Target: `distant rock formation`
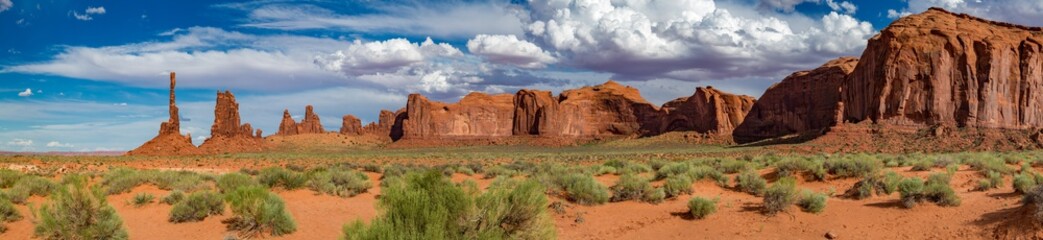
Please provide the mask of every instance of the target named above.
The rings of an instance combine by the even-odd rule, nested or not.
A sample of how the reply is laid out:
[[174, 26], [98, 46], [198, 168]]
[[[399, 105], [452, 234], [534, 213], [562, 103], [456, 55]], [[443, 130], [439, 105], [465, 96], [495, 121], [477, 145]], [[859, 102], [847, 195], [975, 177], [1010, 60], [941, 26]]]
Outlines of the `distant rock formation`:
[[611, 80], [603, 84], [564, 91], [559, 97], [558, 112], [550, 121], [554, 121], [557, 128], [548, 129], [543, 135], [587, 138], [596, 137], [622, 135], [651, 135], [658, 134], [660, 115], [658, 108], [644, 100], [636, 88], [621, 85]]
[[127, 153], [129, 155], [189, 155], [202, 153], [192, 142], [191, 135], [181, 135], [180, 130], [180, 115], [175, 100], [175, 92], [176, 80], [175, 73], [171, 71], [170, 76], [169, 109], [169, 120], [161, 124], [158, 135], [141, 146]]
[[280, 124], [279, 130], [276, 135], [291, 135], [306, 134], [325, 133], [325, 131], [321, 124], [319, 117], [314, 113], [313, 106], [307, 104], [304, 118], [299, 124], [293, 119], [288, 110], [284, 110], [283, 117]]
[[356, 117], [352, 115], [344, 115], [342, 119], [342, 126], [339, 132], [340, 134], [349, 135], [360, 135], [365, 134], [361, 122], [361, 120]]
[[689, 97], [679, 98], [666, 103], [662, 107], [663, 114], [662, 127], [657, 133], [677, 131], [692, 131], [717, 135], [728, 135], [741, 124], [754, 104], [755, 99], [749, 96], [726, 93], [708, 86], [708, 87], [698, 87], [693, 95]]
[[514, 135], [535, 135], [548, 134], [560, 128], [560, 124], [556, 121], [558, 112], [558, 99], [553, 96], [550, 91], [531, 90], [523, 89], [516, 93], [514, 99], [514, 123], [512, 131]]
[[733, 132], [734, 140], [739, 143], [746, 143], [795, 134], [821, 134], [825, 129], [842, 122], [837, 116], [843, 113], [842, 105], [840, 101], [841, 87], [845, 79], [854, 69], [859, 59], [848, 57], [833, 60], [814, 70], [796, 72], [770, 87], [765, 92], [753, 107], [740, 126]]
[[243, 152], [260, 151], [266, 148], [264, 143], [260, 128], [254, 131], [249, 123], [240, 125], [240, 121], [239, 106], [231, 92], [226, 91], [224, 92], [217, 92], [214, 122], [211, 129], [211, 136], [198, 148], [207, 153], [224, 153]]
[[466, 96], [457, 103], [449, 104], [429, 100], [424, 96], [417, 94], [411, 94], [407, 103], [406, 116], [402, 124], [404, 134], [403, 138], [410, 139], [506, 137], [512, 135], [513, 113], [513, 96], [508, 94], [489, 95], [473, 92]]
[[1037, 27], [1028, 27], [989, 21], [963, 14], [954, 14], [938, 8], [933, 8], [925, 12], [898, 19], [870, 40], [855, 70], [843, 85], [844, 119], [851, 122], [869, 121], [894, 125], [924, 127], [933, 125], [1012, 129], [1025, 129], [1043, 126], [1043, 31]]

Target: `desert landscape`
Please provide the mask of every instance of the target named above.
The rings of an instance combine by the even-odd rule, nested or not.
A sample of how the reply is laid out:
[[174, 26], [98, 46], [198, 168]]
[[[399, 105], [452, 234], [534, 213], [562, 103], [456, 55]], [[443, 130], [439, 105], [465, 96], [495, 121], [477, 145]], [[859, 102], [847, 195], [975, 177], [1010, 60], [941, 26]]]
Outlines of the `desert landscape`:
[[513, 93], [471, 91], [455, 102], [442, 102], [420, 93], [409, 94], [402, 108], [381, 110], [376, 121], [367, 122], [350, 112], [337, 119], [319, 119], [324, 109], [308, 105], [303, 109], [284, 108], [276, 129], [264, 131], [244, 121], [233, 89], [216, 92], [210, 135], [201, 139], [184, 132], [183, 111], [178, 107], [179, 69], [162, 75], [169, 80], [167, 114], [154, 138], [129, 151], [73, 153], [3, 152], [0, 162], [0, 239], [1043, 239], [1043, 28], [996, 21], [936, 7], [900, 17], [870, 38], [860, 56], [843, 56], [777, 80], [757, 98], [707, 86], [659, 105], [646, 100], [639, 89], [616, 80], [560, 91], [521, 89]]

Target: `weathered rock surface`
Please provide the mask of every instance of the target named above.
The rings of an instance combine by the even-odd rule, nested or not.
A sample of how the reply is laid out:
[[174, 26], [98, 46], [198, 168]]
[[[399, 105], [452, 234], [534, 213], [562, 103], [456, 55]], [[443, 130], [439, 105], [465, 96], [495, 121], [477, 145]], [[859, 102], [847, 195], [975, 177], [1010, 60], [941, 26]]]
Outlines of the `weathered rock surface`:
[[461, 99], [458, 103], [449, 104], [429, 100], [420, 94], [411, 94], [407, 103], [405, 117], [402, 122], [403, 138], [410, 139], [506, 137], [512, 135], [513, 113], [513, 96], [508, 94], [492, 95], [474, 92]]
[[650, 135], [657, 134], [660, 127], [660, 116], [659, 109], [642, 98], [638, 90], [628, 86], [623, 86], [611, 80], [603, 84], [564, 91], [559, 97], [558, 112], [548, 119], [556, 123], [554, 127], [549, 127], [545, 133], [541, 131], [541, 135], [556, 136], [581, 137], [594, 137], [618, 135]]
[[362, 128], [361, 120], [356, 117], [352, 115], [344, 115], [342, 119], [342, 126], [340, 129], [340, 134], [349, 135], [361, 135], [364, 133]]
[[129, 155], [185, 155], [198, 154], [202, 153], [192, 142], [190, 133], [186, 136], [180, 133], [180, 117], [178, 109], [176, 105], [175, 96], [176, 77], [174, 72], [170, 72], [169, 112], [170, 117], [168, 121], [161, 123], [158, 135], [141, 146], [127, 153]]
[[853, 71], [859, 60], [849, 57], [845, 57], [833, 60], [814, 70], [796, 72], [770, 87], [765, 92], [753, 106], [743, 122], [733, 132], [734, 140], [739, 143], [745, 143], [794, 134], [818, 134], [825, 129], [840, 123], [837, 116], [842, 113], [840, 98], [842, 85], [846, 77]]
[[227, 91], [217, 93], [215, 108], [214, 112], [215, 116], [211, 131], [211, 136], [201, 144], [199, 148], [204, 152], [211, 153], [223, 153], [242, 152], [259, 151], [265, 149], [265, 143], [262, 138], [260, 129], [254, 130], [249, 123], [240, 124], [239, 104], [236, 102], [235, 97], [231, 92]]
[[742, 95], [736, 95], [720, 91], [711, 87], [699, 87], [692, 96], [673, 100], [664, 104], [662, 108], [662, 119], [658, 133], [663, 133], [677, 131], [691, 131], [719, 135], [730, 135], [735, 128], [739, 126], [753, 106], [755, 101], [753, 97]]
[[306, 134], [325, 133], [325, 131], [318, 116], [314, 112], [313, 106], [307, 104], [304, 118], [298, 123], [294, 120], [287, 109], [284, 112], [277, 135], [289, 135]]
[[556, 120], [558, 112], [558, 99], [553, 96], [550, 91], [544, 91], [523, 89], [516, 93], [514, 99], [514, 116], [513, 135], [530, 135], [551, 134], [552, 130], [561, 128]]
[[964, 127], [1023, 129], [1043, 126], [1043, 29], [989, 21], [962, 14], [954, 14], [933, 7], [926, 12], [898, 19], [870, 41], [855, 70], [843, 85], [844, 119], [850, 122], [870, 121], [885, 124], [922, 127], [937, 125]]

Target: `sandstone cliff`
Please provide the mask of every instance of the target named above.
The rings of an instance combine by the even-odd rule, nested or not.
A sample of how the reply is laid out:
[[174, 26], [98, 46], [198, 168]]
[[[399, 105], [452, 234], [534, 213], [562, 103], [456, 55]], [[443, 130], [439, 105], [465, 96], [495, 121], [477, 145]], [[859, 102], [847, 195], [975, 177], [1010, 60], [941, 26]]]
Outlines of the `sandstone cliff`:
[[708, 86], [697, 88], [694, 94], [689, 97], [679, 98], [666, 103], [662, 107], [662, 119], [658, 133], [663, 133], [675, 131], [692, 131], [717, 135], [730, 135], [735, 128], [741, 124], [754, 104], [755, 99], [749, 96], [726, 93]]
[[859, 59], [848, 57], [833, 60], [814, 70], [796, 72], [770, 87], [765, 92], [755, 104], [739, 127], [734, 130], [734, 140], [739, 143], [745, 143], [794, 134], [820, 134], [825, 129], [840, 123], [837, 116], [842, 113], [840, 100], [841, 86], [846, 78], [854, 69]]
[[298, 124], [295, 120], [294, 121], [287, 108], [284, 112], [277, 135], [289, 135], [306, 134], [325, 133], [325, 131], [318, 116], [314, 112], [313, 106], [307, 104], [304, 118]]
[[450, 104], [429, 100], [424, 96], [417, 94], [411, 94], [407, 103], [405, 118], [402, 123], [403, 138], [410, 139], [453, 138], [474, 138], [503, 137], [512, 135], [513, 113], [513, 96], [508, 94], [494, 95], [490, 96], [482, 93], [473, 92], [461, 99], [458, 103]]
[[192, 142], [190, 133], [186, 136], [180, 134], [180, 117], [178, 109], [176, 105], [174, 88], [175, 90], [176, 80], [175, 73], [171, 71], [170, 75], [169, 110], [169, 120], [161, 124], [158, 135], [141, 146], [127, 153], [129, 155], [183, 155], [200, 154], [201, 152]]
[[231, 92], [227, 91], [217, 93], [215, 108], [214, 112], [215, 116], [211, 131], [211, 136], [198, 147], [204, 152], [209, 153], [227, 153], [242, 152], [261, 151], [266, 147], [262, 137], [260, 129], [254, 130], [249, 123], [240, 124], [239, 104], [236, 102], [235, 97]]
[[344, 115], [342, 119], [342, 126], [339, 132], [340, 134], [349, 135], [363, 135], [363, 126], [362, 128], [361, 120], [356, 117], [352, 115]]
[[559, 97], [558, 112], [547, 121], [554, 121], [556, 125], [540, 133], [548, 136], [593, 137], [620, 135], [648, 135], [657, 134], [660, 127], [659, 109], [642, 98], [638, 90], [628, 86], [623, 86], [611, 80], [603, 84], [564, 91]]
[[559, 129], [560, 124], [556, 121], [558, 113], [558, 99], [553, 96], [550, 91], [529, 90], [525, 89], [517, 92], [514, 98], [514, 112], [513, 135], [532, 135], [551, 134], [553, 130]]
[[918, 127], [937, 125], [963, 127], [1022, 129], [1043, 126], [1043, 51], [1043, 31], [1039, 29], [989, 21], [966, 15], [950, 13], [933, 7], [926, 12], [899, 19], [870, 40], [855, 70], [843, 85], [844, 119], [850, 122], [869, 120], [876, 123]]

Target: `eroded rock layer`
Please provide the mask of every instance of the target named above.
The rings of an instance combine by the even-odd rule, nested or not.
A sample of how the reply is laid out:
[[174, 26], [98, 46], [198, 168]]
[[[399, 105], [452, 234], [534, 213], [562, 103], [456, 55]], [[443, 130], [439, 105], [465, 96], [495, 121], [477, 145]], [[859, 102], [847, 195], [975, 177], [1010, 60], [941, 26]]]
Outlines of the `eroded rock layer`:
[[553, 116], [549, 116], [547, 121], [553, 121], [556, 125], [548, 128], [546, 132], [541, 131], [541, 135], [554, 136], [583, 137], [594, 137], [620, 135], [648, 135], [657, 134], [660, 127], [660, 113], [657, 107], [649, 103], [642, 97], [637, 89], [619, 84], [613, 81], [609, 81], [603, 84], [564, 91], [559, 97], [558, 110]]
[[141, 146], [127, 153], [129, 155], [183, 155], [200, 154], [201, 152], [192, 142], [190, 133], [187, 136], [180, 133], [180, 117], [178, 109], [176, 105], [175, 96], [176, 77], [174, 72], [170, 72], [169, 113], [169, 120], [161, 124], [158, 135]]
[[660, 124], [661, 128], [657, 133], [663, 133], [677, 131], [692, 131], [720, 135], [730, 135], [734, 129], [740, 125], [753, 106], [755, 101], [754, 97], [726, 93], [711, 87], [699, 87], [692, 96], [673, 100], [664, 104], [662, 108], [662, 120]]
[[363, 128], [361, 122], [361, 120], [356, 117], [352, 115], [344, 115], [342, 119], [342, 126], [340, 129], [340, 134], [349, 135], [363, 135]]
[[287, 135], [308, 134], [325, 133], [325, 131], [318, 116], [314, 112], [313, 106], [307, 104], [304, 118], [298, 123], [293, 119], [288, 110], [284, 110], [284, 112], [277, 135]]
[[876, 123], [923, 127], [936, 125], [1012, 129], [1024, 129], [1043, 126], [1043, 48], [1043, 33], [1040, 29], [988, 21], [967, 15], [950, 13], [933, 7], [926, 12], [899, 19], [870, 40], [856, 68], [843, 86], [844, 118], [851, 122], [870, 120]]
[[245, 152], [260, 151], [265, 149], [265, 143], [261, 135], [262, 131], [259, 129], [254, 130], [249, 123], [240, 124], [239, 104], [236, 102], [235, 97], [230, 91], [217, 92], [215, 108], [214, 112], [215, 116], [211, 131], [211, 136], [198, 147], [204, 152], [209, 153], [222, 153]]
[[424, 96], [417, 94], [411, 94], [407, 104], [405, 118], [402, 123], [403, 138], [410, 139], [455, 138], [470, 138], [503, 137], [512, 135], [513, 113], [513, 96], [508, 94], [490, 95], [474, 92], [461, 99], [458, 103], [450, 104], [429, 100]]
[[765, 92], [752, 108], [741, 124], [733, 132], [734, 140], [739, 143], [745, 143], [794, 134], [820, 134], [825, 129], [840, 123], [838, 117], [842, 112], [842, 105], [840, 101], [841, 87], [845, 79], [853, 70], [859, 60], [849, 57], [845, 57], [833, 60], [814, 70], [796, 72], [770, 87]]

